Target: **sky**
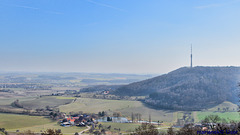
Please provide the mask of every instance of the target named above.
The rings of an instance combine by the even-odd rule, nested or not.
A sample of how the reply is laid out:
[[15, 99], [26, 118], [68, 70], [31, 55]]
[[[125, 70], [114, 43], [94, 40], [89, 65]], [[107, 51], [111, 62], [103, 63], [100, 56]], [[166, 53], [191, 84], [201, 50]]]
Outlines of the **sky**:
[[151, 73], [166, 73], [184, 66], [190, 66], [190, 46], [193, 45], [193, 66], [240, 66], [240, 0], [0, 0], [0, 71], [7, 72], [15, 71], [34, 72], [80, 72], [115, 73], [142, 73], [146, 74]]

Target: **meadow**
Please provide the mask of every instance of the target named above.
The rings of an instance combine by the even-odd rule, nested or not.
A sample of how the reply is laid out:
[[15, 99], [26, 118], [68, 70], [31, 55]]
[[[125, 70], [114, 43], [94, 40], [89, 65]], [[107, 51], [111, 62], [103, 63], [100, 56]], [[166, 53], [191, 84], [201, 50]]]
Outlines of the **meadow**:
[[[195, 117], [197, 122], [199, 122], [205, 118], [206, 116], [211, 115], [217, 115], [221, 118], [227, 119], [226, 120], [227, 122], [236, 121], [240, 121], [240, 115], [238, 111], [237, 113], [238, 109], [238, 105], [232, 103], [228, 101], [227, 101], [223, 102], [223, 103], [211, 108], [205, 110], [194, 112], [196, 114]], [[225, 111], [226, 109], [227, 107], [227, 111]]]
[[40, 108], [45, 108], [47, 106], [53, 107], [57, 107], [57, 106], [66, 104], [71, 103], [74, 98], [61, 97], [51, 96], [45, 96], [43, 97], [37, 98], [33, 100], [21, 101], [20, 102], [25, 108], [29, 108], [33, 109]]
[[29, 130], [38, 133], [45, 131], [48, 129], [61, 129], [62, 133], [67, 134], [74, 134], [75, 132], [79, 132], [87, 128], [82, 127], [63, 127], [59, 125], [56, 121], [53, 121], [48, 118], [43, 117], [39, 116], [18, 115], [12, 114], [6, 114], [0, 113], [0, 128], [5, 128], [7, 131], [12, 132], [16, 132], [16, 130], [19, 130], [19, 132], [23, 132]]
[[[22, 132], [30, 130], [36, 133], [40, 133], [46, 131], [48, 129], [60, 129], [61, 131], [64, 135], [67, 134], [73, 134], [77, 132], [79, 132], [87, 128], [83, 127], [78, 127], [74, 126], [70, 127], [64, 127], [60, 126], [57, 122], [53, 122], [51, 123], [41, 125], [31, 126], [30, 127], [18, 128], [19, 131]], [[13, 132], [16, 132], [16, 129], [11, 129], [7, 131]]]
[[120, 129], [121, 132], [133, 132], [136, 128], [140, 126], [142, 124], [136, 123], [118, 123], [106, 122], [104, 123], [100, 123], [104, 126], [102, 127], [107, 127], [111, 125], [111, 131], [118, 131], [113, 129]]
[[227, 122], [236, 121], [240, 121], [240, 116], [239, 112], [197, 112], [197, 114], [198, 122], [199, 122], [205, 118], [206, 116], [213, 115], [218, 115], [221, 119], [224, 118]]
[[0, 127], [2, 127], [6, 129], [16, 129], [20, 128], [36, 126], [37, 125], [41, 125], [53, 122], [49, 119], [44, 117], [38, 116], [19, 115], [13, 114], [8, 114], [0, 113]]
[[[97, 113], [101, 111], [105, 111], [111, 116], [115, 112], [120, 112], [124, 118], [125, 117], [131, 120], [132, 113], [138, 113], [142, 115], [141, 118], [146, 121], [148, 121], [150, 116], [152, 121], [162, 121], [164, 122], [162, 126], [158, 127], [160, 131], [166, 131], [167, 127], [173, 125], [178, 119], [182, 119], [184, 111], [178, 111], [164, 110], [153, 108], [139, 101], [117, 100], [98, 99], [86, 98], [77, 98], [76, 102], [72, 102], [76, 97], [67, 97], [49, 96], [38, 98], [33, 99], [33, 98], [19, 100], [24, 104], [22, 105], [34, 108], [44, 107], [48, 105], [51, 106], [58, 106], [61, 112], [69, 113], [74, 112], [76, 113], [81, 111], [87, 113]], [[71, 127], [61, 127], [56, 121], [52, 121], [48, 118], [37, 116], [18, 115], [10, 114], [6, 114], [0, 113], [0, 127], [3, 127], [12, 132], [16, 132], [17, 129], [23, 132], [29, 130], [36, 132], [44, 131], [49, 128], [54, 129], [60, 129], [65, 134], [72, 134], [76, 132], [79, 132], [87, 128]], [[190, 111], [193, 118], [195, 122], [200, 122], [207, 116], [212, 114], [215, 115], [219, 115], [220, 117], [225, 119], [229, 122], [233, 120], [236, 121], [240, 121], [239, 113], [237, 111], [237, 105], [226, 101], [219, 105], [202, 111]], [[111, 131], [118, 132], [118, 131], [113, 129], [121, 129], [121, 132], [132, 132], [141, 124], [137, 123], [114, 123], [108, 122], [106, 123], [100, 123], [106, 127], [111, 125]], [[224, 108], [228, 108], [228, 111], [224, 111], [223, 112]], [[1, 104], [7, 104], [7, 100]]]
[[115, 112], [121, 112], [122, 116], [130, 118], [132, 113], [139, 113], [143, 116], [141, 117], [145, 120], [148, 120], [150, 114], [152, 120], [155, 121], [162, 120], [160, 121], [172, 122], [174, 119], [174, 112], [165, 110], [158, 110], [151, 108], [147, 107], [146, 105], [139, 101], [116, 100], [114, 100], [96, 99], [86, 98], [79, 98], [73, 103], [59, 106], [60, 111], [68, 113], [71, 112], [76, 112], [76, 113], [80, 111], [88, 113], [97, 113], [101, 111], [105, 111], [110, 115], [112, 115], [114, 111]]
[[[169, 123], [174, 123], [178, 120], [176, 119], [181, 119], [183, 116], [184, 111], [178, 111], [166, 110], [151, 108], [151, 106], [147, 106], [147, 105], [139, 101], [116, 100], [97, 99], [85, 98], [77, 98], [76, 102], [70, 104], [64, 105], [59, 106], [60, 111], [68, 113], [71, 112], [77, 112], [82, 111], [88, 113], [97, 113], [101, 111], [105, 111], [110, 115], [112, 115], [114, 111], [115, 112], [121, 112], [122, 116], [126, 117], [130, 119], [131, 119], [131, 114], [134, 113], [139, 113], [143, 116], [141, 117], [145, 120], [149, 120], [149, 115], [151, 115], [151, 119], [154, 121], [163, 121], [169, 125], [172, 125]], [[218, 115], [222, 118], [224, 118], [229, 122], [233, 120], [238, 121], [240, 120], [239, 115], [237, 111], [238, 107], [237, 105], [227, 101], [223, 102], [223, 103], [211, 108], [203, 110], [204, 111], [189, 111], [192, 113], [191, 115], [194, 119], [195, 122], [199, 122], [204, 119], [207, 115]], [[228, 111], [223, 111], [224, 108], [228, 108]]]
[[16, 97], [12, 98], [0, 98], [0, 105], [9, 105], [13, 102], [18, 99], [21, 101], [27, 101], [36, 99], [36, 97]]

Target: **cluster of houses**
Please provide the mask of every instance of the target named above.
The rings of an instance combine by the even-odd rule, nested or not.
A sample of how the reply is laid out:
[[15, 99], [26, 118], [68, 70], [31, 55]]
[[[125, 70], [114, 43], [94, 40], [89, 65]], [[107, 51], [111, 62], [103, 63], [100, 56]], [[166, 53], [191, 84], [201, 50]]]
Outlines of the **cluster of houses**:
[[65, 127], [76, 126], [83, 127], [87, 125], [89, 126], [93, 126], [99, 122], [94, 121], [96, 120], [90, 116], [86, 114], [82, 114], [84, 115], [72, 116], [65, 116], [65, 118], [59, 122], [61, 123], [60, 125]]

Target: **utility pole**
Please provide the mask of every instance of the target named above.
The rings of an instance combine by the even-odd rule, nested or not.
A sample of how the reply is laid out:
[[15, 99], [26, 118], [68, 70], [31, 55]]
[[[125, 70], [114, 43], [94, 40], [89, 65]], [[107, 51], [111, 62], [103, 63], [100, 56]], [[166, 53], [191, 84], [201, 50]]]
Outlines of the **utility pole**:
[[151, 114], [149, 114], [149, 122], [151, 125]]

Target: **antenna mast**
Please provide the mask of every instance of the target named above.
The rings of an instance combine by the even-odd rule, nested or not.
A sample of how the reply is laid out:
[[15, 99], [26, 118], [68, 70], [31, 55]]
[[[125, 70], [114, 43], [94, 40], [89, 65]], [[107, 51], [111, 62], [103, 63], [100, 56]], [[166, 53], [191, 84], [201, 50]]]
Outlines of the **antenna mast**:
[[191, 59], [191, 63], [190, 67], [192, 68], [192, 43], [191, 45], [191, 56], [190, 54]]

